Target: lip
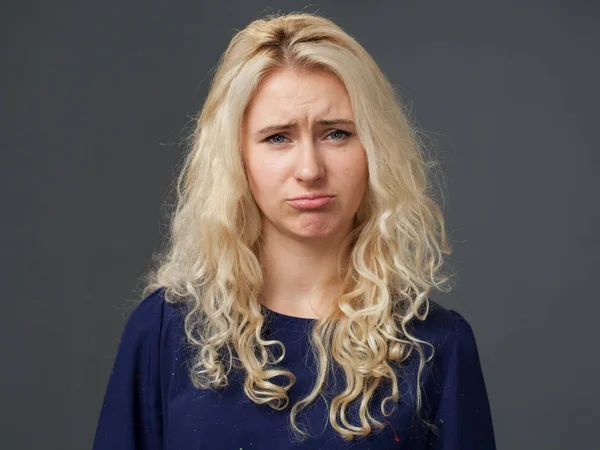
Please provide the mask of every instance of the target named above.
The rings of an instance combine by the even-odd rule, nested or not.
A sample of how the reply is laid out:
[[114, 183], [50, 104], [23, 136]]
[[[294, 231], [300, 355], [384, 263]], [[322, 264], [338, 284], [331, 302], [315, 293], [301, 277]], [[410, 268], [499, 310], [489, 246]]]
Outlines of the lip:
[[317, 209], [322, 208], [329, 204], [333, 201], [334, 197], [332, 196], [320, 196], [316, 197], [302, 197], [288, 200], [289, 204], [296, 209], [303, 210]]
[[316, 193], [311, 193], [303, 195], [294, 198], [288, 199], [290, 200], [311, 199], [319, 198], [324, 197], [333, 197], [335, 196], [326, 193], [318, 192], [314, 192]]

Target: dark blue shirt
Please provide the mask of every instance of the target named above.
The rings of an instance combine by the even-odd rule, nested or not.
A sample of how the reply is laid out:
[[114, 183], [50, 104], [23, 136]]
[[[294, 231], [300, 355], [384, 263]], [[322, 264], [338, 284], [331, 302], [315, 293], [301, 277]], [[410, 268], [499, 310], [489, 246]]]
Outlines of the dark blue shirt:
[[[140, 449], [149, 450], [184, 450], [211, 449], [251, 450], [314, 449], [495, 450], [495, 443], [490, 409], [476, 344], [471, 327], [461, 315], [430, 300], [430, 311], [425, 321], [414, 320], [410, 327], [415, 336], [434, 345], [435, 355], [422, 372], [423, 397], [423, 414], [438, 427], [437, 434], [427, 429], [413, 416], [418, 358], [403, 368], [404, 372], [400, 381], [402, 397], [392, 415], [384, 418], [379, 411], [381, 397], [378, 393], [372, 404], [373, 416], [387, 421], [385, 427], [359, 439], [344, 441], [326, 421], [327, 411], [324, 400], [320, 399], [301, 416], [299, 423], [304, 430], [308, 424], [311, 437], [302, 443], [293, 442], [288, 425], [289, 409], [277, 412], [266, 405], [256, 405], [244, 395], [242, 375], [231, 377], [230, 386], [220, 391], [200, 390], [193, 386], [189, 377], [186, 364], [189, 360], [183, 323], [185, 312], [182, 305], [174, 305], [164, 301], [162, 289], [158, 289], [143, 300], [132, 313], [125, 326], [102, 406], [95, 436], [94, 450]], [[310, 350], [308, 329], [314, 320], [287, 316], [264, 308], [267, 319], [266, 337], [283, 341], [287, 353], [281, 365], [293, 372], [297, 379], [289, 394], [291, 403], [305, 395], [313, 385], [315, 364]]]

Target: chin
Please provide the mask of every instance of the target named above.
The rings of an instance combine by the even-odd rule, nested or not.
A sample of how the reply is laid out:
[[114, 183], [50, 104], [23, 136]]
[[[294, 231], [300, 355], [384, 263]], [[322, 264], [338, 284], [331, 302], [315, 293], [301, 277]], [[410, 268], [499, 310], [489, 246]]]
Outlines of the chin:
[[314, 239], [325, 238], [329, 238], [333, 236], [339, 236], [340, 232], [339, 227], [334, 226], [330, 223], [322, 224], [324, 223], [312, 223], [308, 224], [305, 224], [301, 227], [297, 227], [290, 229], [290, 232], [300, 237], [307, 239], [314, 238]]

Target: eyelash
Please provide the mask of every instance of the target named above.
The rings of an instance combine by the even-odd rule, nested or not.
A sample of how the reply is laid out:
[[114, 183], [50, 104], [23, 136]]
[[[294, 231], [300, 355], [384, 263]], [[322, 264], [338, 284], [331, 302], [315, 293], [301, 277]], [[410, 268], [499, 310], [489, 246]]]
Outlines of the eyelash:
[[[344, 134], [345, 137], [340, 139], [335, 139], [333, 140], [340, 141], [341, 141], [346, 139], [352, 135], [352, 133], [344, 130], [333, 130], [328, 136], [335, 133], [340, 133]], [[276, 143], [271, 141], [272, 138], [279, 136], [286, 137], [279, 133], [276, 133], [266, 138], [266, 139], [263, 141], [272, 143], [276, 145], [280, 145], [283, 143]]]

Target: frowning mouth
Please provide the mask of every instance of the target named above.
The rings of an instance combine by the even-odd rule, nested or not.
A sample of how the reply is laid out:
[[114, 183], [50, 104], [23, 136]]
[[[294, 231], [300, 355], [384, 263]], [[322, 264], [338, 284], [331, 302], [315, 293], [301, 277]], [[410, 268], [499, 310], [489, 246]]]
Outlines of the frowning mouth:
[[314, 199], [324, 197], [334, 197], [334, 195], [322, 192], [312, 192], [314, 193], [309, 193], [297, 196], [298, 197], [291, 198], [287, 200], [311, 199]]
[[320, 197], [305, 198], [297, 198], [289, 200], [288, 201], [291, 206], [297, 209], [301, 210], [316, 209], [323, 208], [328, 205], [333, 201], [335, 197], [331, 196], [318, 196]]

